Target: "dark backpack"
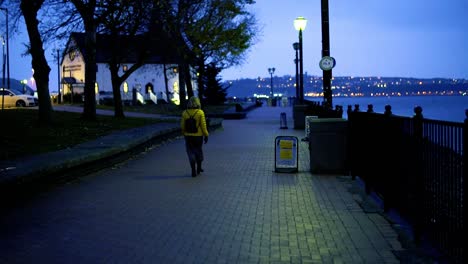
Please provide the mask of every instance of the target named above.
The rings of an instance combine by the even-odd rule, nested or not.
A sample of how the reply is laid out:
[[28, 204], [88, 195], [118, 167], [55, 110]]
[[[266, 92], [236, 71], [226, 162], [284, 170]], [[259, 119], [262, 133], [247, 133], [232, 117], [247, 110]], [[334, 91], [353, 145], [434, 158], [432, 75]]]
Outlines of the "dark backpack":
[[186, 132], [191, 133], [196, 133], [198, 132], [198, 128], [196, 124], [196, 121], [194, 117], [198, 111], [198, 109], [191, 117], [190, 115], [187, 111], [187, 114], [189, 114], [189, 118], [185, 120], [185, 128]]

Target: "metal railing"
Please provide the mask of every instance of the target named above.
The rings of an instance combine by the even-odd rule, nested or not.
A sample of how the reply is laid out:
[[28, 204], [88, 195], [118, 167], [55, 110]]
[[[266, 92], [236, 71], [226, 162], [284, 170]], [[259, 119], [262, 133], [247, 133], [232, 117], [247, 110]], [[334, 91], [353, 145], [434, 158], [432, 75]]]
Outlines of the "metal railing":
[[342, 118], [343, 111], [343, 107], [339, 105], [335, 105], [335, 109], [330, 109], [326, 108], [323, 102], [304, 100], [304, 104], [308, 106], [305, 110], [305, 116], [316, 116], [319, 118]]
[[380, 196], [384, 203], [384, 210], [395, 209], [404, 218], [409, 221], [413, 229], [415, 242], [419, 242], [423, 239], [427, 240], [452, 262], [457, 263], [463, 263], [464, 255], [464, 237], [466, 213], [465, 201], [466, 179], [468, 169], [464, 165], [468, 163], [466, 157], [468, 134], [468, 110], [466, 111], [467, 119], [462, 123], [425, 119], [421, 115], [422, 111], [420, 107], [415, 108], [415, 116], [411, 118], [391, 115], [391, 107], [387, 106], [384, 114], [374, 113], [371, 108], [368, 112], [352, 111], [348, 108], [349, 133], [348, 166], [353, 179], [357, 176], [363, 180], [367, 194], [373, 192]]

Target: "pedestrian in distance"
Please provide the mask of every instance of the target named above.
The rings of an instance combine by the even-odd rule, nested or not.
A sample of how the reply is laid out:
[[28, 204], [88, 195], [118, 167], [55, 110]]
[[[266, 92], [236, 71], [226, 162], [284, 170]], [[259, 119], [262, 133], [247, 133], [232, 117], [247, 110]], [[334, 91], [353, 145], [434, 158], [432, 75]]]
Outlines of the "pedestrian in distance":
[[188, 101], [187, 105], [187, 109], [183, 111], [181, 121], [181, 129], [184, 136], [186, 150], [190, 164], [191, 168], [191, 173], [192, 177], [195, 177], [203, 171], [202, 167], [202, 163], [204, 159], [202, 146], [204, 141], [205, 145], [208, 141], [209, 133], [207, 129], [207, 125], [204, 112], [201, 108], [201, 106], [199, 98], [192, 96]]

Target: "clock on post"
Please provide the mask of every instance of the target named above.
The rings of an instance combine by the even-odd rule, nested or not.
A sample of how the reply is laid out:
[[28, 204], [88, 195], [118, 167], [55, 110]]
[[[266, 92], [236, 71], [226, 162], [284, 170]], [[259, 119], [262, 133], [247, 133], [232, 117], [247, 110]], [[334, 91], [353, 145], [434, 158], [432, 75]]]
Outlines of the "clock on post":
[[328, 56], [323, 56], [319, 63], [320, 68], [325, 71], [329, 71], [329, 70], [333, 69], [336, 64], [336, 60], [332, 57]]

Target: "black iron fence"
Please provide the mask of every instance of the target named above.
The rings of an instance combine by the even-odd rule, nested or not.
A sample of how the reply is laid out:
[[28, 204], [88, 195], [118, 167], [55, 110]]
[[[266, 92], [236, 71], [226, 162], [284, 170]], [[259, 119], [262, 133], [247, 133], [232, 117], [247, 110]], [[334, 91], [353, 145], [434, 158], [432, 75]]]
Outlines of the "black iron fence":
[[312, 101], [304, 100], [304, 104], [307, 105], [305, 112], [304, 111], [305, 116], [316, 116], [319, 118], [342, 118], [343, 113], [343, 109], [342, 106], [338, 105], [335, 106], [335, 109], [329, 109], [325, 107], [323, 103], [315, 101]]
[[391, 106], [387, 106], [384, 114], [373, 113], [371, 106], [367, 112], [360, 112], [358, 108], [352, 109], [348, 106], [349, 133], [348, 166], [353, 179], [357, 176], [363, 180], [368, 194], [374, 192], [382, 198], [385, 210], [394, 209], [410, 222], [414, 232], [414, 237], [416, 242], [426, 239], [440, 251], [452, 263], [464, 263], [464, 241], [466, 210], [465, 203], [466, 177], [468, 173], [467, 162], [468, 118], [468, 110], [466, 111], [467, 119], [462, 123], [423, 119], [421, 107], [416, 107], [414, 118], [391, 115]]

